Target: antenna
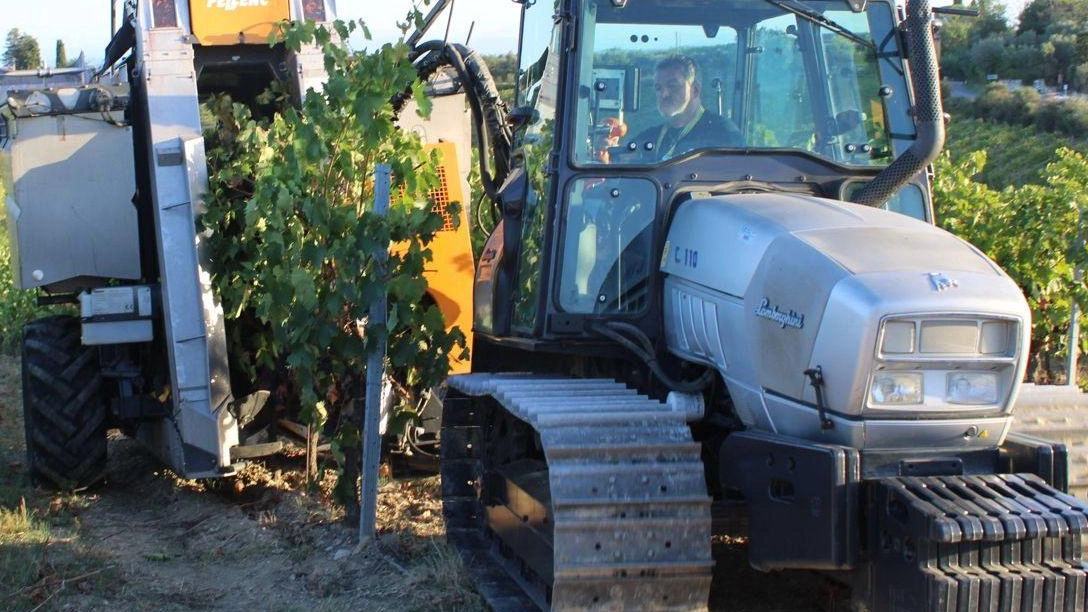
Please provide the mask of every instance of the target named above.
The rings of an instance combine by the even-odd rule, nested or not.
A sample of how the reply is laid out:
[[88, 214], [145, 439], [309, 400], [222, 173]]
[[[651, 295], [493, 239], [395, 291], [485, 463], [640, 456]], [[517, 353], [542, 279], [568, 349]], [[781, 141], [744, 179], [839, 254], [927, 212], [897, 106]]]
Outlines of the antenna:
[[475, 24], [475, 20], [473, 20], [470, 25], [468, 33], [466, 37], [465, 44], [466, 48], [469, 44], [474, 28]]
[[409, 47], [415, 47], [434, 23], [437, 19], [439, 15], [448, 5], [452, 4], [452, 0], [438, 0], [433, 8], [424, 18], [422, 26], [413, 33], [406, 41]]
[[452, 18], [454, 13], [455, 7], [455, 0], [450, 0], [450, 8], [447, 23], [445, 34], [442, 42], [448, 42], [449, 38], [450, 28], [452, 24]]

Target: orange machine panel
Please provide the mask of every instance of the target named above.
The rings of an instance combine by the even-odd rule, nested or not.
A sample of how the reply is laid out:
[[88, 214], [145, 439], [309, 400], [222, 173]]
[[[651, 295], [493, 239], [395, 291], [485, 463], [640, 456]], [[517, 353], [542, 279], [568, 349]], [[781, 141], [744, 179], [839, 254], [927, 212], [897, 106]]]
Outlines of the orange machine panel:
[[202, 45], [266, 44], [277, 23], [290, 18], [289, 0], [190, 0], [190, 9], [193, 33]]
[[[475, 274], [467, 210], [468, 203], [462, 191], [457, 161], [456, 145], [447, 142], [429, 146], [440, 151], [441, 163], [438, 169], [440, 185], [432, 194], [437, 211], [445, 217], [446, 223], [436, 235], [430, 247], [434, 256], [424, 275], [428, 282], [430, 294], [443, 314], [448, 328], [457, 325], [467, 338], [468, 346], [472, 347], [472, 293]], [[451, 374], [468, 373], [471, 368], [471, 360], [451, 360]], [[459, 218], [456, 223], [446, 207], [452, 202], [460, 203]]]

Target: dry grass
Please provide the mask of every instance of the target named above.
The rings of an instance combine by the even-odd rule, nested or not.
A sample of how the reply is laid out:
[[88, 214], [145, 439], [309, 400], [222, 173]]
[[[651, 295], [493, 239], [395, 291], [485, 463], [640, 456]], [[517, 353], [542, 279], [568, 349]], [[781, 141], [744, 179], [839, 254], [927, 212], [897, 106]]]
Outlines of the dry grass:
[[18, 360], [0, 356], [0, 510], [0, 599], [0, 607], [10, 610], [42, 610], [59, 609], [57, 604], [73, 592], [90, 601], [110, 596], [116, 583], [115, 570], [106, 556], [81, 540], [81, 515], [92, 501], [86, 497], [67, 495], [48, 495], [29, 486], [25, 476], [23, 435]]
[[22, 588], [37, 581], [37, 571], [32, 559], [28, 559], [27, 551], [40, 549], [50, 542], [52, 535], [48, 525], [37, 518], [34, 513], [28, 509], [24, 498], [15, 508], [0, 507], [0, 564], [0, 572], [4, 577], [2, 582], [8, 591]]
[[[0, 354], [0, 564], [0, 610], [35, 612], [51, 610], [172, 612], [253, 609], [287, 612], [335, 611], [353, 609], [380, 612], [481, 612], [486, 609], [470, 582], [455, 552], [445, 544], [438, 477], [382, 481], [379, 488], [378, 537], [364, 546], [357, 546], [357, 526], [344, 524], [342, 509], [328, 502], [334, 475], [328, 470], [315, 489], [306, 488], [299, 452], [248, 465], [235, 479], [188, 481], [159, 466], [135, 442], [126, 439], [110, 440], [109, 485], [80, 495], [55, 495], [26, 486], [18, 361]], [[745, 542], [726, 539], [715, 542], [716, 569], [710, 609], [737, 612], [788, 612], [831, 609], [826, 581], [810, 573], [764, 575], [747, 567]]]
[[65, 509], [32, 509], [23, 498], [15, 508], [0, 507], [0, 588], [6, 609], [21, 610], [52, 609], [46, 605], [64, 600], [69, 592], [96, 598], [110, 597], [116, 582], [115, 568], [104, 554], [87, 546], [80, 540], [78, 524]]
[[356, 545], [357, 525], [344, 525], [342, 509], [328, 502], [335, 474], [328, 469], [314, 490], [306, 488], [301, 456], [295, 452], [247, 466], [233, 479], [188, 481], [159, 466], [133, 440], [111, 439], [108, 485], [79, 495], [61, 495], [31, 488], [26, 481], [18, 359], [0, 355], [0, 548], [0, 609], [13, 611], [80, 610], [169, 611], [259, 609], [294, 611], [361, 609], [379, 611], [438, 610], [476, 612], [484, 609], [453, 551], [445, 545], [437, 477], [382, 482], [379, 492], [378, 538], [362, 548]]

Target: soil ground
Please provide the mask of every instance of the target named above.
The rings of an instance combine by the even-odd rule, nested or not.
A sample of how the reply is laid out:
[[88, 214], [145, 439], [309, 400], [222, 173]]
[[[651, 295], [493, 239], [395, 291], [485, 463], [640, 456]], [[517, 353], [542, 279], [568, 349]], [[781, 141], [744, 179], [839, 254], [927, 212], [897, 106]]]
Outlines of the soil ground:
[[[382, 481], [379, 492], [378, 537], [367, 545], [356, 545], [356, 526], [346, 524], [340, 510], [328, 500], [331, 472], [319, 486], [307, 488], [302, 473], [303, 459], [298, 452], [251, 465], [234, 478], [214, 481], [183, 480], [161, 466], [133, 441], [121, 438], [110, 440], [109, 478], [105, 485], [72, 496], [30, 488], [26, 483], [18, 360], [0, 355], [0, 609], [26, 611], [115, 611], [266, 610], [275, 612], [360, 610], [373, 611], [485, 611], [453, 552], [445, 543], [437, 477]], [[748, 569], [743, 541], [724, 538], [715, 543], [717, 566], [710, 610], [744, 612], [831, 610], [834, 591], [824, 579], [812, 574], [764, 574]]]

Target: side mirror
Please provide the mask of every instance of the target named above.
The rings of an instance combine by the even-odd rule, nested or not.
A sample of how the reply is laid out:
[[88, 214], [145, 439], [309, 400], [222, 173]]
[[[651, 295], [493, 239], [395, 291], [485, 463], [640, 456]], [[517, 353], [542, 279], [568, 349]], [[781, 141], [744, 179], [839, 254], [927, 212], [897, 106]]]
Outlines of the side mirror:
[[519, 106], [512, 109], [507, 115], [506, 120], [509, 125], [516, 131], [520, 130], [537, 119], [538, 115], [537, 111], [531, 106]]
[[864, 117], [860, 111], [854, 110], [847, 110], [839, 113], [835, 116], [834, 123], [835, 128], [834, 135], [841, 135], [853, 130], [862, 124]]

